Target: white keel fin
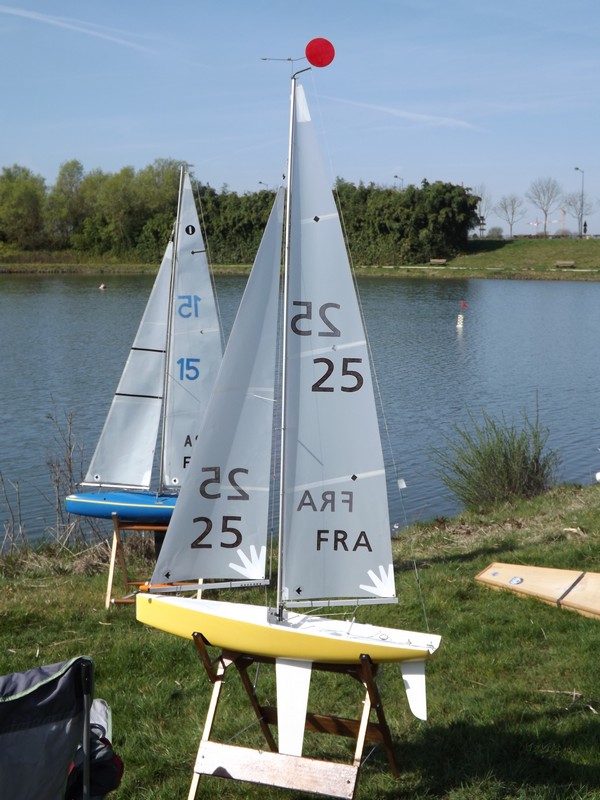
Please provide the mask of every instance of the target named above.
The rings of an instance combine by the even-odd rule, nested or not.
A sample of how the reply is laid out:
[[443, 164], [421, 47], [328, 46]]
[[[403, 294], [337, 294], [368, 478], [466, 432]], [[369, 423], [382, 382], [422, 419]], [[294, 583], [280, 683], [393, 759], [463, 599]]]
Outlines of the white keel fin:
[[425, 660], [417, 661], [404, 661], [400, 662], [400, 666], [406, 693], [410, 709], [414, 716], [423, 720], [427, 720], [426, 678], [425, 675]]
[[276, 663], [277, 706], [278, 732], [278, 744], [279, 752], [288, 755], [301, 756], [303, 743], [312, 665], [311, 661], [299, 661], [277, 658]]

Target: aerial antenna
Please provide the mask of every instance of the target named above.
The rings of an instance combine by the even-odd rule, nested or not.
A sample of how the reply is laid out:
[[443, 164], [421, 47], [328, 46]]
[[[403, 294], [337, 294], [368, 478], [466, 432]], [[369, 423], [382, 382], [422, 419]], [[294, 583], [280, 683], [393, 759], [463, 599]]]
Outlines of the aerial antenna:
[[305, 57], [303, 56], [301, 57], [295, 57], [297, 58], [289, 57], [285, 58], [273, 57], [261, 57], [260, 60], [265, 61], [283, 61], [292, 62], [296, 61], [301, 60]]
[[335, 48], [329, 40], [322, 38], [313, 38], [307, 45], [305, 49], [305, 55], [301, 57], [289, 57], [285, 58], [275, 57], [260, 57], [264, 61], [281, 61], [294, 62], [306, 58], [312, 66], [319, 67], [324, 67], [329, 65], [333, 60], [335, 56]]

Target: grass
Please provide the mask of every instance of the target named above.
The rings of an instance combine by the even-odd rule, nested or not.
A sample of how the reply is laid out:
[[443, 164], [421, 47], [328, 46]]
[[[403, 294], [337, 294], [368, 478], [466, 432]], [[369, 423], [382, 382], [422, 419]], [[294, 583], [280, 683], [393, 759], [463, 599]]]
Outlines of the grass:
[[[446, 265], [434, 265], [428, 264], [410, 267], [403, 266], [390, 268], [362, 268], [357, 271], [361, 274], [389, 276], [441, 278], [469, 278], [571, 280], [600, 280], [600, 240], [558, 239], [534, 239], [488, 240], [470, 240], [465, 253], [447, 261]], [[556, 261], [574, 261], [574, 267], [556, 267]]]
[[[600, 548], [600, 487], [561, 486], [535, 498], [495, 507], [489, 514], [467, 514], [405, 529], [394, 543], [399, 605], [368, 608], [363, 616], [397, 627], [426, 631], [425, 608], [430, 629], [442, 635], [442, 646], [428, 666], [429, 722], [418, 722], [408, 711], [397, 667], [383, 669], [381, 688], [401, 775], [393, 779], [379, 748], [362, 769], [357, 798], [479, 800], [591, 800], [599, 797], [600, 693], [597, 679], [600, 621], [479, 585], [473, 577], [493, 560], [597, 571]], [[83, 556], [47, 547], [13, 552], [0, 561], [0, 674], [58, 661], [83, 653], [93, 656], [96, 666], [96, 693], [112, 705], [115, 747], [125, 761], [126, 773], [114, 800], [169, 800], [186, 797], [211, 687], [190, 642], [139, 625], [130, 606], [118, 606], [104, 612], [107, 547], [100, 543]], [[226, 683], [216, 733], [220, 739], [256, 746], [263, 744], [256, 727], [244, 730], [252, 720], [235, 679]], [[360, 712], [360, 688], [347, 681], [317, 674], [311, 688], [310, 710], [356, 717]], [[297, 798], [295, 793], [204, 777], [199, 787], [203, 798]], [[309, 754], [351, 757], [350, 741], [308, 734], [307, 746]], [[274, 680], [269, 669], [261, 668], [257, 688], [261, 701], [274, 702]], [[147, 574], [152, 566], [139, 555], [136, 567]], [[419, 582], [415, 581], [414, 562], [418, 565]]]
[[[381, 277], [476, 278], [578, 280], [600, 280], [600, 239], [525, 239], [507, 240], [470, 240], [465, 253], [447, 261], [445, 265], [435, 265], [363, 267], [356, 265], [358, 274], [376, 275]], [[159, 265], [86, 257], [71, 251], [60, 253], [34, 253], [3, 251], [0, 245], [0, 273], [75, 274], [155, 274]], [[213, 272], [248, 274], [251, 265], [213, 265]], [[566, 268], [556, 267], [556, 261], [573, 261], [575, 266]]]

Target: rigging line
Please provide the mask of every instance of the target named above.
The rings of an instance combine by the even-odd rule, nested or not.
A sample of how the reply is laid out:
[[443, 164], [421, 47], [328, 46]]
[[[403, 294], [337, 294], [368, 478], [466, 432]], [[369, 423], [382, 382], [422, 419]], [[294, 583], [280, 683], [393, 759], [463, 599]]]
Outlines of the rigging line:
[[[201, 230], [201, 234], [203, 238], [205, 250], [209, 268], [209, 274], [220, 332], [221, 343], [222, 351], [225, 347], [225, 341], [222, 318], [218, 294], [216, 290], [215, 276], [213, 268], [213, 261], [209, 241], [203, 203], [200, 189], [201, 183], [194, 177], [192, 185], [198, 205]], [[190, 175], [190, 182], [192, 180]]]
[[[182, 381], [178, 380], [178, 378], [171, 370], [167, 374], [171, 380], [173, 384], [177, 385], [179, 389], [186, 393], [190, 397], [195, 400], [197, 406], [201, 406], [203, 404], [206, 406], [207, 401], [199, 399], [193, 392], [192, 390], [185, 385]], [[198, 422], [198, 428], [202, 420], [201, 418]]]
[[[279, 491], [279, 487], [276, 482], [279, 468], [279, 476], [282, 468], [278, 444], [279, 429], [281, 417], [283, 366], [283, 339], [282, 332], [283, 310], [283, 291], [281, 271], [281, 265], [284, 255], [284, 244], [282, 238], [281, 247], [281, 255], [277, 319], [278, 317], [274, 384], [273, 399], [273, 409], [271, 443], [271, 480], [269, 524], [271, 529], [269, 560], [269, 581], [272, 582], [274, 574], [275, 544], [277, 537]], [[265, 587], [265, 596], [268, 592], [267, 586]]]

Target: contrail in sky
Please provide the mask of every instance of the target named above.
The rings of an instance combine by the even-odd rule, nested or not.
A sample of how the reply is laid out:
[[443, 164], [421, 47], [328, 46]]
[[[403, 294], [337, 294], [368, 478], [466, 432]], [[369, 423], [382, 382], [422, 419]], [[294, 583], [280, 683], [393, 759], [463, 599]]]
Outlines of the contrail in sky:
[[423, 114], [405, 111], [391, 107], [364, 103], [335, 97], [328, 97], [328, 99], [338, 102], [384, 113], [393, 116], [409, 120], [410, 121], [427, 125], [434, 127], [460, 127], [470, 129], [478, 129], [473, 125], [465, 121], [449, 117]]
[[69, 30], [105, 40], [131, 49], [149, 53], [154, 52], [149, 49], [125, 38], [110, 29], [99, 26], [95, 26], [88, 23], [63, 17], [51, 16], [39, 13], [16, 8], [10, 6], [0, 5], [0, 14], [15, 16], [33, 20], [33, 21]]

